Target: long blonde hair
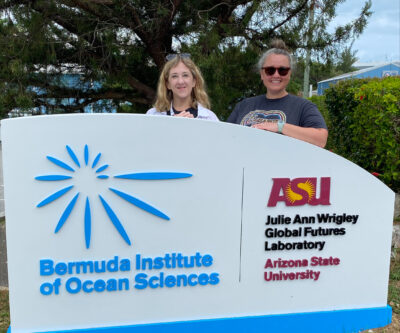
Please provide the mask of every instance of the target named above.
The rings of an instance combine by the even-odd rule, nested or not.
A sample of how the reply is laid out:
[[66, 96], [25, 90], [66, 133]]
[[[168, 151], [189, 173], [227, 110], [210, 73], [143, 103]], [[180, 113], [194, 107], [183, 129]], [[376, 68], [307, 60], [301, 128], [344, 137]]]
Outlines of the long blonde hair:
[[154, 106], [156, 110], [160, 112], [169, 110], [173, 99], [173, 95], [172, 91], [167, 88], [167, 84], [169, 75], [171, 69], [175, 67], [181, 62], [187, 67], [189, 68], [196, 82], [195, 86], [192, 91], [192, 98], [191, 107], [196, 108], [198, 107], [198, 103], [207, 108], [210, 108], [210, 104], [208, 96], [205, 90], [205, 83], [201, 73], [199, 69], [190, 58], [182, 57], [178, 54], [176, 56], [165, 64], [159, 78], [157, 90], [157, 97]]

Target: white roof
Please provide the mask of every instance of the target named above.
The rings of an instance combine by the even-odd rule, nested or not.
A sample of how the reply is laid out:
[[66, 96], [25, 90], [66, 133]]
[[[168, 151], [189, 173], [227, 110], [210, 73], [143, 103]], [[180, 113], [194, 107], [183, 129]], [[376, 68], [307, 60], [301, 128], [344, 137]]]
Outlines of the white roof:
[[379, 66], [386, 64], [386, 62], [356, 62], [353, 66], [356, 68], [361, 69], [374, 67]]

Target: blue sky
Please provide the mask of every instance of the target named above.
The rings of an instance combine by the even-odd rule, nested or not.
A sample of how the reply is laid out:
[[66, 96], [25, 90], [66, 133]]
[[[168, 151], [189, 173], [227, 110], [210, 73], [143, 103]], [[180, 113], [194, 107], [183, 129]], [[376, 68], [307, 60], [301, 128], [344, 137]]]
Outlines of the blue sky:
[[[386, 62], [400, 60], [400, 0], [372, 0], [372, 9], [373, 13], [368, 22], [368, 25], [361, 36], [353, 43], [353, 50], [358, 50], [356, 55], [360, 62]], [[337, 7], [337, 16], [334, 21], [333, 25], [346, 23], [356, 18], [359, 14], [363, 5], [366, 0], [347, 0]]]

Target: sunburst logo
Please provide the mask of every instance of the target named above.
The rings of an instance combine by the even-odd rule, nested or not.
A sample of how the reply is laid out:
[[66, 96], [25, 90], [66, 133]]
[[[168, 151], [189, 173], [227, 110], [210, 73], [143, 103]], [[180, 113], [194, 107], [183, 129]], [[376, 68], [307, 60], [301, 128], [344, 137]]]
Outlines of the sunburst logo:
[[[315, 195], [315, 187], [313, 183], [309, 180], [306, 180], [308, 181], [302, 183], [298, 183], [297, 186], [300, 189], [304, 190], [307, 194], [308, 202], [312, 201], [311, 200]], [[292, 190], [291, 186], [291, 182], [286, 186], [285, 193], [287, 200], [293, 204], [295, 202], [303, 199], [304, 195], [297, 193]]]
[[[107, 190], [107, 186], [103, 182], [111, 177], [106, 172], [110, 165], [100, 163], [102, 153], [96, 153], [92, 159], [88, 145], [85, 145], [83, 151], [83, 161], [80, 161], [72, 148], [67, 145], [66, 149], [71, 160], [67, 162], [52, 156], [46, 156], [49, 161], [57, 166], [64, 173], [41, 175], [34, 178], [39, 181], [52, 182], [59, 184], [64, 183], [68, 186], [64, 186], [48, 196], [36, 205], [39, 208], [45, 206], [62, 197], [70, 191], [75, 191], [73, 198], [69, 201], [61, 214], [55, 229], [55, 233], [59, 232], [67, 221], [79, 198], [83, 196], [84, 204], [84, 228], [86, 248], [90, 248], [92, 223], [91, 200], [98, 199], [103, 207], [107, 216], [125, 242], [131, 246], [131, 241], [120, 220], [115, 212], [106, 200], [104, 194], [92, 193], [93, 189], [98, 190]], [[191, 177], [193, 174], [180, 172], [137, 172], [111, 176], [112, 178], [131, 180], [154, 180], [179, 179]], [[108, 187], [108, 192], [147, 212], [164, 220], [170, 220], [170, 217], [160, 210], [140, 199], [132, 195], [112, 187]], [[82, 188], [89, 189], [89, 193], [81, 194]]]
[[[270, 207], [275, 207], [278, 202], [284, 202], [286, 206], [299, 206], [307, 204], [314, 206], [319, 205], [330, 205], [330, 195], [331, 177], [321, 177], [319, 180], [315, 177], [309, 177], [307, 178], [296, 178], [292, 179], [288, 178], [273, 178], [273, 184], [267, 206]], [[317, 189], [319, 189], [319, 198], [317, 198]]]

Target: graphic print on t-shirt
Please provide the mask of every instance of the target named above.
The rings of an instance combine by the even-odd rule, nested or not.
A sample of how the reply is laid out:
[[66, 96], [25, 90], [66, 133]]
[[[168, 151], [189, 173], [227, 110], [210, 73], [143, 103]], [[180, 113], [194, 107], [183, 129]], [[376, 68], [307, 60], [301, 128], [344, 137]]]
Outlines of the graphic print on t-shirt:
[[252, 125], [261, 123], [266, 121], [271, 122], [277, 122], [279, 121], [286, 122], [286, 116], [284, 112], [279, 110], [271, 110], [267, 111], [261, 110], [255, 110], [250, 112], [246, 115], [242, 119], [240, 124], [246, 126], [252, 126]]

